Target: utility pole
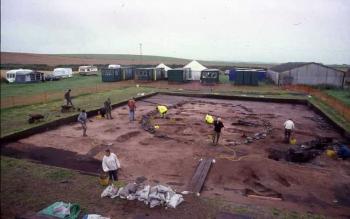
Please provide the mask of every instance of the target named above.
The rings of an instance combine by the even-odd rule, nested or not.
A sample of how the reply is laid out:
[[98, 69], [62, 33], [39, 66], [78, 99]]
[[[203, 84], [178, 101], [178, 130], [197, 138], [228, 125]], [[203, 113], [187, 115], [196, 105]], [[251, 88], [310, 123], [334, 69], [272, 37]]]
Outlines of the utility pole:
[[142, 61], [143, 61], [142, 58], [142, 43], [139, 43], [140, 55], [140, 64], [142, 65], [143, 64]]

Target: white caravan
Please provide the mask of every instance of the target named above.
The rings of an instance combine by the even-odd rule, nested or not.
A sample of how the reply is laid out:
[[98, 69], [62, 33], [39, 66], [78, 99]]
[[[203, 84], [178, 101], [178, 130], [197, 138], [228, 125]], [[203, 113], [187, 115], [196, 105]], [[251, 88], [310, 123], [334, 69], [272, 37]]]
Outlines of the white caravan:
[[6, 80], [10, 83], [16, 82], [15, 81], [17, 72], [29, 73], [33, 71], [29, 69], [13, 69], [15, 70], [10, 70], [6, 72]]
[[72, 77], [73, 75], [72, 68], [55, 68], [52, 75], [55, 77], [64, 78]]
[[79, 74], [82, 75], [98, 75], [98, 68], [94, 66], [80, 66], [79, 69]]

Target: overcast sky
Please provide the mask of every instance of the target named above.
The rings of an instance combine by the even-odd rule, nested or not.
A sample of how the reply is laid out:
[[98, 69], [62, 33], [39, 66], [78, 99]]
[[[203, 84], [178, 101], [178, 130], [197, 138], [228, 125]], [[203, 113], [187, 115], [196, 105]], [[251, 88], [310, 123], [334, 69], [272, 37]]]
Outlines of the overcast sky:
[[211, 1], [197, 0], [75, 0], [1, 0], [1, 51], [45, 53], [101, 53], [124, 54], [139, 54], [139, 43], [143, 43], [143, 54], [178, 57], [183, 58], [209, 60], [238, 61], [279, 62], [294, 61], [313, 61], [331, 64], [350, 64], [350, 0], [215, 0]]

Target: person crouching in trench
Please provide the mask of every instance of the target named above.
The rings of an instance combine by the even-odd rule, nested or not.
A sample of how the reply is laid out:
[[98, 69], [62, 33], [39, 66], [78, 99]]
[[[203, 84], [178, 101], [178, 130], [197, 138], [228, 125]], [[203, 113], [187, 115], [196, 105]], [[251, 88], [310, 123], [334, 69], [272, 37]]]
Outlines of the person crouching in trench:
[[108, 148], [105, 152], [105, 154], [102, 161], [102, 165], [103, 171], [109, 174], [110, 183], [113, 183], [113, 181], [118, 181], [118, 169], [120, 169], [121, 168], [120, 163], [116, 155], [117, 154], [111, 153], [111, 152]]

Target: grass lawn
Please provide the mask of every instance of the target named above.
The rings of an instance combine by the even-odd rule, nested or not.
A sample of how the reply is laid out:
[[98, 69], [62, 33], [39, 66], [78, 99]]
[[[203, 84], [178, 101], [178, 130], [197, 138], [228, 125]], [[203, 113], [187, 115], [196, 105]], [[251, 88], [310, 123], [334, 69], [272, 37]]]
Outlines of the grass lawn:
[[95, 76], [82, 76], [77, 74], [70, 78], [64, 79], [57, 81], [51, 81], [35, 83], [22, 84], [18, 84], [12, 83], [14, 84], [1, 83], [1, 98], [12, 96], [28, 96], [46, 92], [59, 92], [57, 91], [63, 92], [69, 88], [91, 87], [97, 84], [101, 83], [101, 75]]
[[349, 89], [345, 90], [347, 89], [333, 89], [329, 90], [325, 90], [323, 91], [330, 95], [345, 103], [348, 106], [350, 106], [350, 91]]
[[308, 213], [303, 213], [275, 208], [270, 209], [257, 206], [239, 205], [235, 203], [221, 200], [218, 198], [210, 198], [185, 196], [185, 202], [181, 204], [175, 209], [170, 209], [158, 208], [150, 209], [142, 203], [137, 201], [130, 201], [118, 199], [100, 198], [100, 195], [104, 188], [99, 185], [98, 177], [88, 175], [84, 175], [72, 170], [44, 165], [22, 160], [1, 156], [1, 218], [15, 218], [16, 215], [20, 215], [37, 212], [56, 201], [61, 201], [79, 204], [82, 210], [80, 216], [89, 213], [100, 214], [107, 217], [116, 218], [133, 218], [137, 215], [145, 215], [155, 218], [192, 218], [215, 218], [215, 215], [220, 212], [228, 212], [258, 218], [325, 218], [324, 216]]
[[[8, 134], [27, 129], [34, 126], [43, 124], [44, 123], [31, 124], [27, 124], [28, 114], [33, 113], [39, 113], [45, 115], [45, 123], [64, 117], [66, 117], [74, 114], [78, 114], [78, 112], [64, 113], [63, 115], [60, 111], [60, 108], [63, 102], [60, 100], [58, 101], [53, 101], [46, 104], [39, 104], [1, 109], [1, 136], [8, 135]], [[110, 97], [113, 103], [119, 102], [127, 99], [140, 93], [148, 93], [156, 90], [152, 88], [142, 87], [137, 88], [135, 87], [129, 87], [129, 88], [113, 90], [111, 91], [86, 95], [79, 96], [73, 99], [75, 106], [84, 109], [89, 110], [96, 109], [103, 106], [104, 101], [109, 97]]]

